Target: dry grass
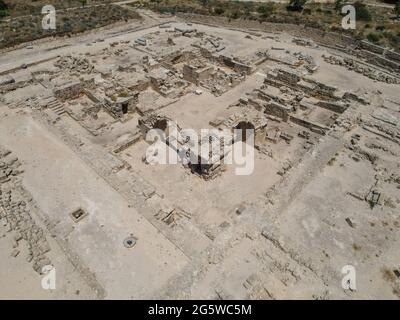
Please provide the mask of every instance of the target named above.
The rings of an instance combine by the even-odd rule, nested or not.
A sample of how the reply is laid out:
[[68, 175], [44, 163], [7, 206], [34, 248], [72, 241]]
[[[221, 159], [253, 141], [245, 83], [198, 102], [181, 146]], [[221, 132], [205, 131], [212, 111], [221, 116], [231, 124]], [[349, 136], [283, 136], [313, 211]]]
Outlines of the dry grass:
[[358, 19], [356, 30], [343, 30], [341, 26], [342, 16], [340, 12], [340, 8], [336, 9], [334, 4], [330, 3], [310, 3], [305, 5], [303, 12], [297, 12], [287, 11], [286, 4], [272, 3], [248, 2], [209, 0], [151, 0], [147, 1], [140, 1], [132, 5], [139, 6], [143, 6], [162, 13], [173, 13], [181, 12], [207, 15], [222, 16], [232, 19], [257, 20], [263, 22], [302, 24], [322, 30], [344, 33], [360, 39], [367, 39], [377, 44], [390, 46], [396, 50], [400, 50], [400, 23], [394, 20], [394, 11], [388, 8], [372, 7], [367, 8], [371, 17], [370, 21], [363, 21]]
[[0, 22], [0, 48], [12, 46], [22, 43], [50, 36], [56, 36], [73, 34], [82, 32], [107, 25], [117, 22], [126, 21], [130, 19], [138, 19], [141, 17], [133, 11], [124, 9], [116, 5], [107, 4], [99, 7], [88, 7], [59, 12], [57, 14], [57, 30], [43, 30], [41, 24], [43, 15], [22, 16], [6, 21]]

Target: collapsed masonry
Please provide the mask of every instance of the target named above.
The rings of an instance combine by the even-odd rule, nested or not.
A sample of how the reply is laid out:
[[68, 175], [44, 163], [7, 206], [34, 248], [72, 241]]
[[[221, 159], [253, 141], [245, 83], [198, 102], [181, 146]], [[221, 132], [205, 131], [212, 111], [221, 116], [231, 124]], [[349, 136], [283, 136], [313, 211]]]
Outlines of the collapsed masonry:
[[[224, 159], [231, 151], [235, 139], [230, 135], [225, 135], [221, 132], [217, 130], [208, 132], [206, 135], [201, 135], [199, 140], [192, 140], [191, 133], [181, 129], [174, 121], [164, 116], [157, 114], [150, 114], [139, 119], [138, 126], [145, 139], [149, 138], [147, 135], [151, 129], [157, 129], [164, 133], [163, 137], [157, 136], [155, 141], [152, 136], [148, 142], [153, 144], [157, 140], [168, 147], [168, 152], [172, 152], [176, 154], [178, 161], [191, 170], [192, 173], [197, 175], [205, 180], [210, 180], [215, 178], [222, 174], [225, 169], [224, 163]], [[155, 148], [153, 149], [149, 148], [150, 152], [153, 152], [152, 156], [159, 156], [160, 149]], [[149, 161], [145, 156], [144, 161]]]
[[12, 250], [10, 254], [13, 258], [21, 255], [20, 242], [26, 242], [28, 250], [25, 260], [33, 263], [33, 268], [37, 273], [41, 274], [44, 266], [51, 265], [51, 262], [46, 255], [50, 250], [44, 231], [35, 221], [32, 217], [32, 211], [30, 199], [26, 199], [24, 192], [20, 192], [23, 188], [20, 183], [19, 175], [24, 171], [20, 169], [21, 164], [17, 158], [12, 156], [10, 151], [0, 146], [0, 220], [3, 226], [5, 226], [7, 231], [12, 237]]
[[361, 58], [368, 63], [382, 67], [398, 74], [400, 71], [400, 54], [394, 51], [378, 45], [377, 45], [364, 40], [359, 42], [355, 48], [352, 53], [357, 56]]
[[246, 61], [237, 57], [229, 56], [220, 53], [221, 50], [217, 50], [221, 47], [219, 40], [212, 37], [202, 34], [197, 36], [202, 39], [197, 43], [193, 44], [194, 49], [189, 51], [175, 51], [164, 56], [159, 60], [160, 64], [175, 74], [179, 74], [179, 76], [189, 82], [206, 89], [217, 96], [221, 95], [245, 80], [247, 75], [249, 75], [255, 71], [257, 65], [267, 60], [267, 56], [266, 52], [257, 52], [254, 57], [249, 57]]
[[369, 67], [357, 62], [353, 59], [349, 58], [341, 58], [334, 56], [329, 56], [321, 55], [325, 62], [335, 65], [345, 66], [348, 70], [352, 70], [363, 75], [368, 77], [371, 79], [391, 84], [400, 84], [400, 78], [391, 75], [386, 72], [379, 71], [375, 68]]
[[[293, 70], [279, 68], [268, 73], [264, 81], [264, 85], [260, 89], [256, 89], [250, 96], [246, 102], [261, 110], [264, 110], [268, 114], [279, 118], [286, 122], [289, 121], [305, 127], [320, 134], [325, 134], [340, 114], [346, 111], [352, 101], [367, 103], [363, 96], [353, 92], [340, 92], [336, 87], [330, 86], [312, 79], [307, 76]], [[307, 119], [307, 115], [313, 112], [317, 108], [325, 109], [333, 114], [329, 118], [333, 120], [324, 124], [318, 123]], [[271, 87], [278, 88], [274, 92]]]
[[106, 97], [103, 104], [104, 108], [115, 118], [121, 118], [126, 114], [135, 112], [138, 101], [138, 97], [139, 93], [131, 93], [131, 95], [127, 96], [114, 96], [110, 99]]
[[[203, 92], [197, 88], [202, 87], [218, 97], [245, 80], [247, 75], [253, 73], [258, 65], [267, 59], [267, 52], [259, 52], [244, 58], [221, 53], [225, 48], [223, 39], [201, 32], [189, 26], [172, 28], [169, 24], [159, 26], [164, 32], [158, 31], [149, 33], [133, 42], [125, 41], [114, 42], [97, 54], [72, 54], [55, 58], [53, 63], [51, 58], [43, 69], [25, 69], [28, 76], [22, 81], [13, 79], [10, 75], [1, 77], [0, 91], [5, 93], [37, 83], [46, 88], [45, 93], [35, 101], [21, 101], [14, 104], [40, 109], [48, 109], [51, 116], [56, 122], [62, 115], [67, 114], [96, 136], [109, 124], [99, 114], [103, 110], [116, 120], [124, 122], [129, 120], [135, 112], [142, 115], [156, 111], [188, 93], [195, 92]], [[125, 56], [131, 47], [146, 52], [135, 62], [127, 62], [115, 61], [116, 57]], [[169, 39], [161, 45], [167, 47], [166, 53], [155, 56], [148, 48], [159, 38]], [[193, 38], [192, 48], [179, 48], [174, 41], [180, 37]], [[111, 63], [105, 63], [109, 57]]]

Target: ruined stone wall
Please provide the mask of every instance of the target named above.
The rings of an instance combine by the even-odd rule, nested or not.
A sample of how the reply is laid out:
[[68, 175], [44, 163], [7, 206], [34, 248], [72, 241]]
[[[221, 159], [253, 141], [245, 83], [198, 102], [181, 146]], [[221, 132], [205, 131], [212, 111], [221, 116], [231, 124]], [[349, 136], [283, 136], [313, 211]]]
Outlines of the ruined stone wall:
[[20, 255], [25, 255], [24, 259], [31, 264], [33, 268], [37, 273], [42, 274], [42, 268], [46, 265], [50, 265], [52, 261], [47, 257], [47, 253], [51, 250], [44, 231], [32, 217], [34, 200], [27, 194], [22, 185], [20, 178], [24, 171], [21, 163], [17, 157], [13, 156], [10, 150], [0, 146], [0, 220], [3, 225], [7, 227], [7, 231], [13, 234], [12, 246], [10, 255], [13, 257]]
[[131, 113], [136, 111], [136, 108], [138, 100], [138, 94], [135, 94], [134, 96], [127, 98], [123, 101], [113, 101], [107, 98], [104, 99], [103, 106], [107, 112], [108, 111], [113, 117], [117, 119], [121, 119], [124, 115], [124, 107], [125, 105], [127, 109], [127, 113]]
[[361, 48], [366, 50], [372, 52], [379, 54], [383, 54], [385, 52], [385, 48], [371, 43], [367, 41], [360, 41], [360, 46]]
[[386, 58], [393, 60], [394, 60], [400, 63], [400, 54], [393, 51], [387, 51], [385, 54]]
[[61, 100], [65, 101], [65, 100], [77, 98], [82, 93], [83, 87], [81, 83], [77, 82], [75, 83], [70, 84], [54, 89], [54, 95]]
[[190, 65], [186, 65], [186, 63], [183, 67], [183, 78], [188, 81], [192, 83], [198, 84], [198, 78], [196, 72], [196, 68]]
[[[333, 32], [328, 32], [304, 25], [299, 25], [280, 23], [263, 22], [240, 19], [233, 20], [225, 17], [207, 16], [197, 14], [181, 13], [177, 13], [177, 16], [185, 20], [212, 26], [223, 26], [235, 30], [244, 28], [256, 31], [271, 32], [269, 33], [280, 32], [285, 32], [296, 37], [312, 39], [315, 43], [349, 53], [357, 54], [357, 50], [353, 50], [357, 47], [362, 50], [381, 55], [379, 59], [371, 61], [372, 64], [380, 63], [379, 66], [386, 66], [391, 67], [391, 63], [400, 62], [400, 54], [386, 49], [368, 42], [364, 40], [360, 41], [350, 36]], [[386, 61], [380, 59], [386, 59]]]
[[188, 81], [197, 85], [198, 85], [200, 81], [208, 79], [212, 77], [213, 69], [212, 67], [208, 67], [200, 69], [197, 69], [196, 67], [189, 65], [184, 65], [183, 70], [183, 75], [184, 79]]
[[220, 63], [224, 64], [225, 65], [230, 68], [239, 73], [244, 73], [248, 75], [252, 73], [253, 72], [253, 68], [250, 66], [239, 62], [229, 57], [221, 55], [219, 59]]
[[318, 101], [317, 106], [321, 107], [339, 114], [343, 113], [348, 107], [348, 106], [349, 105], [338, 102], [326, 101]]
[[83, 93], [92, 101], [95, 103], [99, 103], [100, 101], [91, 91], [87, 89], [83, 89]]
[[137, 91], [139, 92], [147, 90], [150, 85], [150, 81], [146, 81], [141, 81], [134, 85], [128, 88], [132, 91]]
[[358, 56], [364, 59], [369, 63], [375, 65], [380, 66], [384, 68], [388, 68], [393, 70], [400, 71], [400, 60], [399, 62], [395, 61], [385, 58], [385, 56], [379, 55], [375, 53], [366, 50], [362, 50], [358, 52]]
[[277, 75], [277, 80], [287, 83], [291, 84], [295, 84], [301, 80], [300, 77], [293, 72], [289, 72], [285, 70], [281, 69], [279, 69]]
[[302, 38], [310, 38], [316, 42], [326, 45], [335, 47], [339, 45], [345, 50], [349, 50], [357, 45], [357, 40], [348, 36], [332, 32], [325, 32], [325, 31], [303, 25], [299, 25], [283, 23], [260, 22], [251, 20], [237, 19], [233, 20], [225, 17], [207, 16], [197, 14], [185, 13], [176, 13], [177, 16], [185, 20], [213, 26], [220, 25], [230, 28], [240, 29], [241, 28], [251, 29], [255, 31], [274, 32], [286, 32], [294, 36]]
[[370, 103], [363, 97], [356, 94], [352, 92], [345, 92], [344, 96], [343, 94], [343, 99], [352, 100], [360, 103], [364, 105], [366, 105]]
[[287, 122], [289, 119], [289, 113], [291, 110], [291, 109], [283, 105], [279, 104], [275, 102], [271, 102], [265, 105], [265, 113], [266, 113], [270, 115], [276, 116], [282, 119]]
[[325, 134], [328, 130], [328, 128], [327, 128], [315, 123], [313, 123], [307, 120], [298, 118], [293, 116], [290, 116], [290, 121], [308, 129], [309, 129], [314, 132], [316, 132], [320, 134]]
[[318, 82], [312, 82], [316, 84], [315, 93], [313, 94], [317, 95], [322, 96], [334, 97], [334, 93], [338, 90], [336, 89], [338, 88], [331, 86]]
[[8, 93], [6, 92], [12, 91], [17, 89], [22, 88], [28, 85], [33, 83], [33, 80], [29, 80], [27, 81], [21, 81], [0, 86], [0, 93], [3, 94]]

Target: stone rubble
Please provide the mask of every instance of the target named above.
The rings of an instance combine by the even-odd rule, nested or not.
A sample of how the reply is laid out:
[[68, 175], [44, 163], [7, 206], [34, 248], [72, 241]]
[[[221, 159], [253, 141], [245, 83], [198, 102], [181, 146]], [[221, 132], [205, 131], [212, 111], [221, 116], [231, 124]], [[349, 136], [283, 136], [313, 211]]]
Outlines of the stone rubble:
[[352, 70], [356, 72], [364, 75], [373, 80], [374, 80], [391, 84], [400, 84], [400, 79], [388, 75], [388, 74], [378, 71], [374, 68], [363, 66], [354, 60], [350, 58], [341, 58], [333, 56], [329, 56], [321, 55], [325, 62], [335, 65], [345, 66], [348, 70]]
[[12, 156], [9, 150], [0, 147], [0, 220], [3, 226], [7, 227], [7, 233], [13, 232], [12, 251], [10, 254], [12, 257], [16, 257], [22, 252], [18, 249], [21, 241], [27, 242], [28, 254], [25, 261], [33, 263], [33, 268], [39, 275], [42, 271], [43, 266], [51, 264], [51, 262], [46, 255], [51, 249], [48, 243], [43, 229], [37, 225], [31, 215], [31, 210], [29, 204], [16, 189], [18, 182], [17, 176], [23, 172], [19, 168], [21, 164], [17, 158]]

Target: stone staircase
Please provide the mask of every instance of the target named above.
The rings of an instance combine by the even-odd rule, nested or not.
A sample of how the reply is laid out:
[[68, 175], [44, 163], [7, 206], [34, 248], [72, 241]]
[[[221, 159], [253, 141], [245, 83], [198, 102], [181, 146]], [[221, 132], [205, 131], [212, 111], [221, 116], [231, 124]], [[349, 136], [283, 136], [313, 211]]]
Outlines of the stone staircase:
[[201, 49], [196, 48], [193, 52], [194, 56], [195, 54], [196, 59], [197, 59], [202, 63], [200, 64], [205, 65], [209, 62], [208, 61], [202, 54], [200, 50]]
[[20, 108], [24, 107], [25, 103], [24, 101], [15, 101], [17, 102], [13, 102], [7, 103], [7, 106], [11, 109]]
[[64, 115], [62, 114], [66, 113], [66, 110], [61, 102], [55, 98], [50, 98], [47, 103], [47, 107], [51, 110], [56, 114], [59, 116]]

